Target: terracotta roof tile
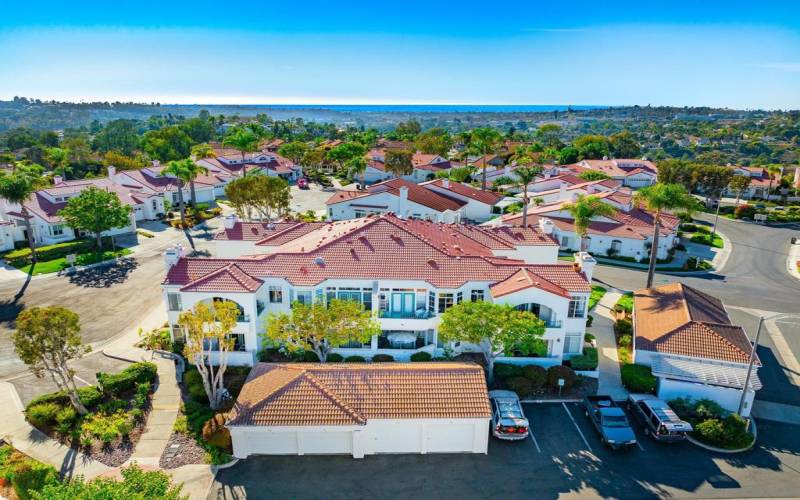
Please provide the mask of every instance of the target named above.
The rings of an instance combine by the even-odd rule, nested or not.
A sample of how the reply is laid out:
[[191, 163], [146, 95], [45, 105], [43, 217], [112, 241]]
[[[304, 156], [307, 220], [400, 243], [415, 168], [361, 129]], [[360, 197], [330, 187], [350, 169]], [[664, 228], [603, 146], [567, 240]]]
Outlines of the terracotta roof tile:
[[361, 425], [372, 419], [457, 418], [489, 418], [491, 414], [483, 368], [473, 363], [432, 362], [428, 363], [322, 364], [318, 363], [276, 364], [260, 363], [253, 368], [232, 411], [228, 426], [245, 425], [279, 426], [284, 425]]
[[229, 263], [228, 265], [210, 273], [206, 274], [182, 287], [180, 291], [205, 292], [236, 292], [247, 293], [254, 292], [263, 284], [263, 280], [249, 275], [234, 263]]

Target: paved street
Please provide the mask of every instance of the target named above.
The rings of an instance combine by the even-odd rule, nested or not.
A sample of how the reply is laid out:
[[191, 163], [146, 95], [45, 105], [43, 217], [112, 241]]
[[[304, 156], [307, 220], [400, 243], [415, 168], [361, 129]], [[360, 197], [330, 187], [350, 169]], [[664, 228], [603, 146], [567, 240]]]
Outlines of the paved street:
[[555, 404], [525, 405], [526, 415], [532, 420], [535, 439], [509, 443], [490, 439], [489, 455], [385, 455], [356, 460], [349, 457], [254, 457], [220, 472], [208, 499], [357, 498], [461, 498], [597, 498], [653, 498], [669, 496], [676, 498], [792, 497], [800, 486], [800, 436], [792, 426], [759, 421], [759, 446], [747, 453], [732, 456], [717, 455], [684, 443], [669, 445], [655, 442], [640, 435], [641, 447], [615, 454], [604, 447], [579, 406]]

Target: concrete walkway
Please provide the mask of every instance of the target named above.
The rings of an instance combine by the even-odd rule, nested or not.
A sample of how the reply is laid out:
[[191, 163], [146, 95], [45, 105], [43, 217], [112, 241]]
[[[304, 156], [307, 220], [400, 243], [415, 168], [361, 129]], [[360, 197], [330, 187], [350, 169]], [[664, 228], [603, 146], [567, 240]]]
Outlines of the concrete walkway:
[[800, 271], [798, 271], [798, 262], [800, 262], [800, 243], [790, 245], [789, 254], [787, 258], [787, 269], [790, 275], [800, 280]]
[[596, 338], [598, 353], [598, 365], [599, 373], [598, 394], [610, 395], [616, 400], [623, 400], [627, 398], [628, 392], [622, 384], [619, 361], [613, 327], [613, 321], [612, 311], [613, 307], [622, 295], [619, 291], [609, 289], [592, 311], [593, 320], [591, 332]]

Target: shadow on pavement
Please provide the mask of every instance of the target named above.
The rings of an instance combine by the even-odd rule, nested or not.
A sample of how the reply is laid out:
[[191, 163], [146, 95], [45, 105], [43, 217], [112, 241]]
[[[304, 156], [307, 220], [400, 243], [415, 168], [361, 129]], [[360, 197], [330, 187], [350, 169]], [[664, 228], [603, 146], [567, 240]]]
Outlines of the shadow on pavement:
[[128, 277], [132, 271], [138, 267], [138, 262], [133, 258], [128, 257], [121, 259], [115, 263], [110, 265], [97, 267], [76, 272], [69, 277], [70, 283], [89, 288], [106, 288], [124, 282]]
[[787, 372], [790, 372], [789, 368], [782, 366], [780, 362], [776, 357], [772, 348], [763, 345], [759, 345], [757, 353], [762, 365], [758, 370], [758, 376], [764, 386], [756, 394], [756, 399], [767, 401], [797, 406], [800, 406], [800, 387], [795, 386], [790, 379]]

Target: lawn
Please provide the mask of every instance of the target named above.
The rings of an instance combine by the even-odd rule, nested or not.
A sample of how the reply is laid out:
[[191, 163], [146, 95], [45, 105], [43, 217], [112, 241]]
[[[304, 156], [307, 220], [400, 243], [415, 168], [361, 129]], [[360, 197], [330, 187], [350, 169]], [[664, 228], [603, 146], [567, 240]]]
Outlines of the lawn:
[[711, 234], [711, 229], [705, 226], [696, 224], [688, 223], [690, 224], [682, 224], [681, 229], [683, 232], [683, 237], [688, 239], [692, 242], [709, 246], [716, 248], [723, 248], [724, 244], [723, 240], [717, 233]]
[[615, 305], [613, 310], [624, 310], [627, 314], [632, 314], [633, 308], [633, 295], [631, 292], [627, 292], [622, 295]]
[[604, 287], [597, 285], [592, 285], [591, 290], [591, 294], [589, 300], [589, 310], [592, 310], [603, 297], [607, 291]]
[[[66, 261], [66, 257], [61, 257], [50, 260], [39, 261], [35, 264], [27, 264], [20, 266], [14, 266], [28, 274], [33, 266], [33, 275], [47, 274], [60, 271], [65, 269], [70, 266]], [[91, 252], [89, 253], [77, 254], [75, 266], [83, 266], [113, 259], [131, 254], [131, 250], [127, 248], [123, 248], [115, 251]]]

